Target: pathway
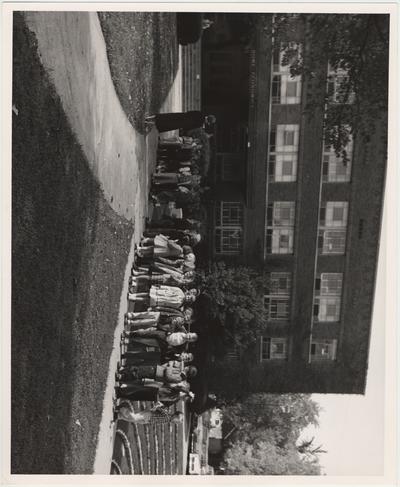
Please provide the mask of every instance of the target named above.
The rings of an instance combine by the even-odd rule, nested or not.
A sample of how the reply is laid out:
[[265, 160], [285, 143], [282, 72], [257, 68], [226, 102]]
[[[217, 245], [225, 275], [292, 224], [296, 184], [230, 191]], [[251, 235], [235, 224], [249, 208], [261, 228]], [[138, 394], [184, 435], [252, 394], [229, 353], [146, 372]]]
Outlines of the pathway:
[[[155, 162], [158, 133], [154, 130], [146, 137], [137, 132], [129, 122], [121, 106], [113, 84], [109, 67], [104, 39], [96, 12], [26, 12], [26, 22], [38, 39], [38, 50], [43, 64], [60, 97], [65, 113], [94, 173], [102, 186], [105, 197], [115, 212], [135, 222], [135, 229], [124, 277], [124, 284], [121, 297], [118, 324], [115, 330], [113, 350], [110, 359], [106, 390], [103, 400], [103, 413], [100, 425], [94, 468], [94, 474], [109, 474], [116, 431], [111, 424], [112, 414], [112, 398], [116, 365], [119, 358], [119, 341], [127, 305], [126, 297], [131, 263], [133, 259], [134, 243], [138, 242], [143, 231], [145, 217], [147, 213], [148, 179]], [[182, 75], [179, 69], [172, 87], [161, 111], [180, 111], [182, 107]], [[179, 460], [179, 468], [174, 468], [174, 473], [181, 473], [185, 467], [182, 463], [183, 451], [187, 451], [187, 432], [180, 429], [171, 436], [169, 445], [175, 449], [173, 457]], [[163, 449], [158, 447], [159, 454], [165, 461]], [[157, 473], [160, 463], [156, 454]], [[167, 433], [160, 431], [161, 439]], [[120, 442], [123, 436], [117, 432]], [[129, 453], [125, 446], [124, 456]], [[168, 460], [172, 453], [167, 453]], [[180, 66], [182, 56], [180, 51]]]
[[146, 138], [135, 131], [124, 113], [114, 88], [109, 67], [104, 39], [96, 12], [46, 12], [26, 12], [26, 19], [29, 27], [35, 33], [42, 62], [56, 88], [69, 121], [94, 173], [102, 185], [106, 199], [117, 213], [136, 222], [140, 221], [143, 214], [143, 204], [147, 199], [147, 190], [142, 169], [146, 166]]

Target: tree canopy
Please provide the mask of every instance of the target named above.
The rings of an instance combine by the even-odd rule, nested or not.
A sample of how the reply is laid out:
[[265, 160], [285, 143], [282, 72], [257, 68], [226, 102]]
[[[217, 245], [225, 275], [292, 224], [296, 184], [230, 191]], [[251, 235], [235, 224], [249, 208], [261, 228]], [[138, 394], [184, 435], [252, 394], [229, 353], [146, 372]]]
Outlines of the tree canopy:
[[318, 426], [319, 405], [306, 394], [275, 394], [259, 393], [250, 396], [242, 402], [228, 405], [224, 409], [224, 419], [235, 428], [229, 445], [224, 454], [224, 465], [228, 474], [289, 475], [317, 475], [321, 473], [318, 454], [326, 452], [319, 446], [315, 447], [312, 440], [301, 439], [302, 432], [309, 425]]
[[256, 270], [243, 266], [227, 266], [221, 262], [210, 264], [209, 269], [200, 273], [201, 284], [204, 295], [209, 298], [209, 307], [208, 312], [209, 316], [223, 327], [227, 341], [241, 347], [245, 348], [256, 340], [259, 333], [266, 323], [263, 297], [265, 281], [262, 275], [258, 274]]
[[[340, 75], [340, 97], [333, 102], [327, 89], [325, 97], [320, 103], [325, 104], [327, 108], [325, 120], [324, 135], [326, 142], [334, 148], [337, 154], [347, 158], [346, 149], [350, 134], [356, 134], [363, 137], [367, 142], [378, 119], [386, 112], [388, 103], [388, 64], [389, 42], [389, 15], [369, 14], [302, 14], [294, 16], [286, 14], [277, 14], [274, 18], [274, 31], [275, 43], [287, 52], [283, 62], [290, 66], [292, 76], [301, 75], [308, 79], [315, 79], [322, 82], [326, 81], [327, 70], [320, 67], [330, 65], [331, 72]], [[292, 44], [300, 25], [304, 41], [302, 46]], [[307, 100], [308, 109], [312, 112], [314, 100]]]

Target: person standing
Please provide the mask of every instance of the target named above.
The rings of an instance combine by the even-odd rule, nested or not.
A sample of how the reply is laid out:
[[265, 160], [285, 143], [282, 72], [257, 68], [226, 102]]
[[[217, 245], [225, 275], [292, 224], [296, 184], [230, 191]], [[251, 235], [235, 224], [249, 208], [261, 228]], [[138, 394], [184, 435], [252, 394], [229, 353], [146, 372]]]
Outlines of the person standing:
[[165, 306], [171, 308], [180, 308], [187, 303], [193, 303], [196, 299], [198, 292], [195, 288], [185, 292], [177, 286], [156, 285], [152, 285], [149, 293], [128, 293], [128, 298], [130, 301], [141, 302], [150, 307]]
[[136, 366], [120, 367], [120, 368], [116, 375], [116, 380], [125, 382], [136, 381], [142, 381], [142, 379], [151, 379], [155, 381], [168, 384], [173, 383], [178, 383], [189, 378], [194, 378], [197, 374], [197, 369], [193, 366], [185, 366], [183, 361], [172, 360], [162, 365], [146, 366]]
[[163, 344], [164, 348], [173, 347], [178, 347], [187, 343], [194, 343], [198, 337], [196, 333], [192, 333], [178, 332], [170, 333], [162, 330], [146, 329], [139, 330], [127, 331], [123, 332], [124, 339], [128, 338], [129, 339], [133, 338], [135, 339], [139, 338], [154, 339], [158, 340], [158, 342]]
[[147, 256], [180, 258], [183, 257], [184, 253], [183, 248], [174, 240], [162, 234], [158, 234], [153, 238], [147, 238], [143, 239], [140, 246], [138, 247], [136, 252], [139, 257], [143, 257]]
[[147, 127], [151, 127], [155, 125], [159, 132], [166, 132], [180, 129], [186, 131], [202, 127], [206, 124], [211, 124], [216, 122], [216, 117], [213, 115], [205, 115], [200, 111], [189, 111], [185, 112], [172, 112], [152, 115], [145, 118], [145, 124]]

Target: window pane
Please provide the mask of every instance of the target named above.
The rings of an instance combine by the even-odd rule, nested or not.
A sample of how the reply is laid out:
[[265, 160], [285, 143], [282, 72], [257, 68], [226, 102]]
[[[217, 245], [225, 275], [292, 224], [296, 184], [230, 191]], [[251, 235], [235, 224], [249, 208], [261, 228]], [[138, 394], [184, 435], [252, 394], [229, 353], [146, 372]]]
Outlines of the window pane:
[[344, 210], [343, 208], [333, 208], [332, 220], [336, 222], [337, 221], [343, 222]]
[[324, 339], [326, 340], [313, 339], [311, 346], [311, 361], [326, 360], [336, 360], [337, 339]]
[[341, 295], [342, 289], [343, 273], [321, 273], [321, 284], [320, 291], [321, 295]]
[[287, 358], [287, 338], [277, 338], [261, 337], [261, 348], [260, 359], [265, 360], [276, 359], [283, 360]]
[[270, 152], [282, 153], [289, 152], [293, 152], [297, 153], [298, 149], [299, 133], [299, 125], [295, 124], [278, 124], [276, 127], [276, 144], [273, 151], [270, 146]]
[[293, 166], [293, 162], [291, 161], [284, 160], [282, 163], [282, 174], [283, 176], [287, 176], [292, 175]]
[[289, 317], [289, 310], [290, 300], [289, 296], [280, 297], [268, 296], [268, 295], [264, 297], [264, 304], [266, 312], [267, 318], [269, 320], [287, 320]]
[[345, 254], [346, 236], [346, 230], [344, 229], [342, 230], [326, 230], [322, 232], [322, 237], [323, 241], [322, 246], [322, 254]]
[[286, 95], [289, 97], [295, 97], [297, 93], [297, 85], [298, 85], [297, 81], [287, 81], [286, 86]]
[[292, 131], [285, 131], [284, 134], [284, 145], [293, 146], [294, 144], [294, 132]]
[[295, 202], [274, 202], [267, 205], [267, 222], [266, 243], [267, 253], [278, 253], [285, 254], [293, 252], [294, 224], [295, 222]]
[[326, 203], [325, 222], [324, 227], [346, 227], [347, 223], [348, 206], [348, 202], [334, 202], [328, 201]]
[[314, 301], [319, 304], [318, 315], [318, 321], [327, 322], [335, 322], [339, 321], [340, 316], [341, 300], [340, 296], [335, 297], [331, 297], [317, 296]]
[[297, 152], [287, 153], [273, 155], [276, 159], [275, 178], [274, 177], [275, 182], [289, 182], [296, 181], [297, 177]]
[[236, 254], [240, 253], [242, 250], [243, 238], [243, 207], [242, 203], [236, 202], [220, 202], [216, 207], [216, 218], [215, 241], [215, 249], [217, 253]]

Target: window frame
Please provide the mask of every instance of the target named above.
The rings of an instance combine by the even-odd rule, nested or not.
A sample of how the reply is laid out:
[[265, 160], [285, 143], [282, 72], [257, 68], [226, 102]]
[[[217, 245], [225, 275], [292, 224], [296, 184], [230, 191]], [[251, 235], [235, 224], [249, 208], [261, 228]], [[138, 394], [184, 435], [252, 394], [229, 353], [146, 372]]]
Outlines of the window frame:
[[[297, 182], [298, 150], [299, 152], [300, 129], [300, 124], [277, 124], [271, 128], [269, 139], [268, 170], [269, 182]], [[283, 164], [286, 162], [290, 162], [292, 166], [292, 170], [290, 175], [283, 175]], [[285, 138], [288, 134], [293, 134], [293, 144], [285, 144]]]
[[[338, 339], [324, 339], [312, 338], [310, 345], [310, 362], [334, 362], [337, 358], [337, 347]], [[324, 346], [328, 346], [329, 350], [327, 354], [319, 353], [321, 354], [312, 353], [313, 347], [315, 351], [317, 346], [323, 347]], [[326, 355], [326, 357], [323, 356]]]
[[[319, 209], [318, 243], [319, 252], [323, 255], [344, 255], [346, 251], [348, 218], [349, 214], [349, 201], [327, 201], [322, 203]], [[331, 250], [328, 245], [328, 237], [334, 237], [333, 234], [337, 234], [339, 239], [340, 237], [344, 244], [339, 246], [340, 248], [336, 250]], [[344, 217], [340, 220], [333, 219], [335, 210], [339, 208], [342, 209]]]
[[[214, 230], [215, 240], [214, 245], [216, 255], [238, 255], [242, 253], [243, 249], [243, 232], [244, 210], [242, 202], [230, 202], [220, 201], [215, 207], [215, 226]], [[234, 218], [228, 216], [225, 211], [235, 209], [234, 206], [238, 212], [238, 216]], [[238, 233], [237, 241], [237, 245], [225, 244], [228, 240], [235, 236], [235, 233]]]
[[[271, 337], [261, 336], [260, 347], [260, 362], [279, 361], [286, 361], [288, 358], [288, 337]], [[276, 354], [271, 348], [275, 345], [283, 345], [283, 353]]]
[[[265, 235], [266, 241], [266, 247], [267, 253], [271, 255], [284, 254], [288, 254], [290, 255], [294, 253], [294, 235], [296, 212], [296, 205], [295, 201], [274, 201], [267, 204], [266, 221], [266, 231]], [[281, 217], [279, 212], [283, 210], [289, 210], [289, 218], [287, 219]], [[287, 245], [282, 245], [283, 239], [287, 240]]]

